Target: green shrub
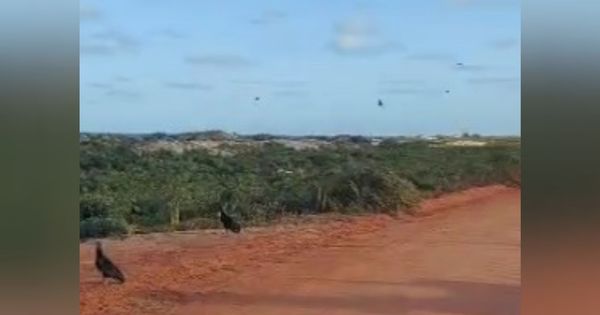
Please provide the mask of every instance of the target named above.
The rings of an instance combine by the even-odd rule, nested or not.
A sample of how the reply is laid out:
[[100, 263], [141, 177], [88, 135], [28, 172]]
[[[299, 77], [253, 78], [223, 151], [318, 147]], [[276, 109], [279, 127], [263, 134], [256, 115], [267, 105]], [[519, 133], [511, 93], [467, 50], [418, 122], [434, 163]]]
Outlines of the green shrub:
[[166, 200], [159, 197], [152, 197], [150, 198], [145, 198], [137, 200], [134, 203], [129, 218], [129, 223], [137, 225], [144, 226], [165, 225], [169, 223], [170, 215], [170, 211], [168, 203]]
[[[319, 139], [335, 141], [335, 145], [319, 149], [295, 150], [278, 143], [269, 143], [259, 146], [228, 146], [232, 156], [218, 156], [201, 149], [177, 153], [165, 150], [156, 152], [139, 150], [139, 146], [158, 139], [178, 140], [213, 137], [224, 138], [229, 136], [215, 131], [189, 135], [154, 135], [133, 140], [122, 136], [88, 136], [81, 143], [80, 170], [80, 212], [82, 237], [118, 234], [132, 227], [144, 231], [212, 226], [217, 220], [217, 211], [223, 206], [246, 225], [265, 224], [282, 216], [331, 212], [353, 213], [411, 211], [422, 198], [476, 186], [492, 184], [520, 185], [520, 144], [518, 139], [503, 139], [486, 140], [491, 144], [481, 147], [452, 147], [434, 146], [431, 142], [419, 141], [399, 143], [389, 137], [380, 146], [370, 146], [368, 138], [348, 136], [324, 137]], [[261, 139], [269, 139], [270, 135], [257, 135]]]
[[113, 201], [109, 197], [103, 196], [99, 194], [85, 194], [81, 196], [80, 205], [80, 220], [97, 217], [98, 218], [104, 218], [110, 216], [110, 210], [112, 207]]
[[128, 226], [125, 220], [112, 218], [95, 217], [91, 217], [80, 221], [80, 239], [95, 238], [111, 236], [123, 235], [128, 233]]

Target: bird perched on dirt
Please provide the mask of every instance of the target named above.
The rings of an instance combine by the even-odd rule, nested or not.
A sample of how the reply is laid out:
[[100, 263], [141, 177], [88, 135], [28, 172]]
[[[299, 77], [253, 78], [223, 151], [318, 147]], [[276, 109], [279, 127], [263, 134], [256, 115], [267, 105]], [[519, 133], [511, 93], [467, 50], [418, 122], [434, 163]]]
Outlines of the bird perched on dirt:
[[379, 107], [383, 107], [383, 102], [380, 98], [378, 101], [378, 105]]
[[103, 283], [106, 278], [113, 279], [117, 281], [121, 284], [125, 282], [125, 278], [123, 274], [119, 269], [109, 258], [105, 256], [102, 249], [102, 245], [100, 241], [96, 241], [96, 254], [95, 265], [97, 269], [101, 272], [103, 279]]
[[235, 233], [239, 233], [241, 230], [241, 225], [237, 222], [222, 209], [221, 209], [219, 213], [220, 219], [225, 229], [231, 231]]

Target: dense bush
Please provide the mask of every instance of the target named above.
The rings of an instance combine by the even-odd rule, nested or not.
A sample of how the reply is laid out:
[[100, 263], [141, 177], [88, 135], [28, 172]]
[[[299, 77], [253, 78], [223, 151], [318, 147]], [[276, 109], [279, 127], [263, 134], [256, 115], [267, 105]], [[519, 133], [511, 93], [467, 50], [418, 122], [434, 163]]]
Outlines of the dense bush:
[[[170, 151], [146, 151], [139, 148], [145, 141], [134, 142], [122, 137], [87, 137], [81, 142], [80, 207], [80, 234], [82, 238], [126, 233], [132, 229], [146, 231], [169, 228], [179, 229], [214, 226], [218, 225], [216, 213], [223, 206], [247, 225], [266, 223], [280, 216], [327, 212], [391, 212], [411, 210], [423, 197], [475, 186], [499, 183], [516, 185], [520, 184], [520, 145], [518, 141], [494, 141], [492, 145], [480, 147], [459, 147], [437, 146], [425, 141], [398, 143], [389, 140], [379, 146], [373, 146], [361, 137], [350, 138], [346, 143], [338, 141], [336, 145], [318, 150], [295, 150], [278, 143], [266, 143], [261, 146], [230, 146], [225, 148], [234, 155], [220, 155], [199, 149], [178, 154]], [[152, 135], [152, 139], [180, 139], [173, 135]], [[210, 132], [209, 137], [222, 137], [218, 132]]]
[[127, 223], [123, 220], [118, 219], [114, 218], [96, 217], [80, 220], [80, 238], [83, 239], [93, 237], [104, 237], [112, 235], [120, 235], [127, 234], [128, 231], [127, 227]]

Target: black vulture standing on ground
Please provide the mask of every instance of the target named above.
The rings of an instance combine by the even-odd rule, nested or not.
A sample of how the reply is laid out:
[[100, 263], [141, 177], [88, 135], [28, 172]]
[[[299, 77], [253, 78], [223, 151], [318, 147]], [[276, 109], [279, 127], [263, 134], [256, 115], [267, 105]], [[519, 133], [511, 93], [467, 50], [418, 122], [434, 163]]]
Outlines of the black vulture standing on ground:
[[237, 222], [222, 209], [221, 209], [219, 213], [220, 219], [223, 225], [226, 230], [229, 230], [235, 233], [239, 233], [241, 231], [241, 227], [239, 223]]
[[379, 107], [383, 107], [383, 102], [380, 98], [378, 101], [378, 105]]
[[95, 265], [97, 269], [101, 272], [103, 279], [103, 283], [106, 278], [111, 278], [116, 280], [120, 283], [125, 283], [125, 278], [123, 274], [119, 269], [109, 258], [105, 256], [102, 249], [102, 245], [100, 241], [96, 241], [96, 254]]

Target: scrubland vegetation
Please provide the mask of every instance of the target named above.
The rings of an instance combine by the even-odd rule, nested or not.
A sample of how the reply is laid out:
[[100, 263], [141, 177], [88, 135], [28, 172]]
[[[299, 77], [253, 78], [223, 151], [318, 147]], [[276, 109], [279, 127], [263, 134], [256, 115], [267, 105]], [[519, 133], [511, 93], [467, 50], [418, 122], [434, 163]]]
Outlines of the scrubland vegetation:
[[[484, 141], [486, 145], [445, 145], [458, 139], [415, 139], [397, 138], [373, 139], [359, 136], [292, 138], [263, 135], [231, 137], [218, 132], [172, 135], [158, 134], [142, 136], [82, 134], [80, 142], [80, 238], [99, 237], [142, 232], [216, 227], [218, 223], [216, 213], [223, 207], [247, 226], [265, 224], [282, 216], [327, 213], [410, 212], [423, 199], [437, 194], [490, 184], [520, 185], [520, 140], [516, 138], [491, 138], [462, 136], [473, 141]], [[299, 149], [284, 142], [291, 141], [317, 141], [320, 145]], [[210, 148], [198, 144], [211, 140]]]

